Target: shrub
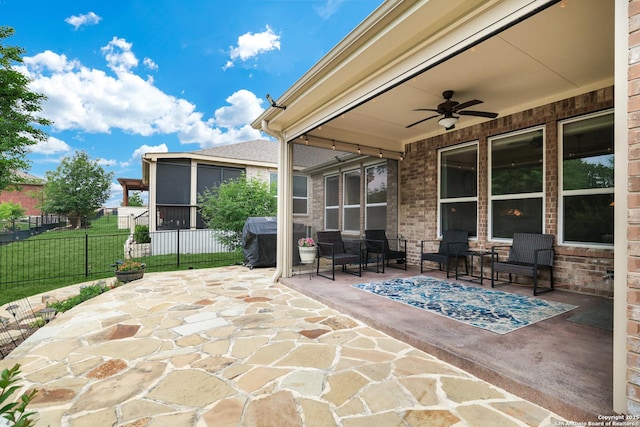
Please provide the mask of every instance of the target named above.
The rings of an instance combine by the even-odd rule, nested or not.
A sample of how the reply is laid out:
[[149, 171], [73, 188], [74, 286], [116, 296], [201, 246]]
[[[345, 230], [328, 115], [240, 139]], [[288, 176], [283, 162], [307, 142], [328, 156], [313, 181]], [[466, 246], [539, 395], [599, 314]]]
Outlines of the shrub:
[[19, 402], [15, 402], [5, 403], [20, 387], [16, 385], [20, 372], [20, 365], [16, 364], [10, 369], [4, 369], [0, 376], [0, 416], [11, 423], [16, 427], [27, 427], [35, 425], [35, 421], [31, 418], [36, 412], [26, 412], [26, 407], [37, 394], [37, 390], [34, 389], [26, 393], [21, 396]]
[[135, 242], [140, 244], [145, 243], [150, 243], [151, 239], [149, 233], [149, 227], [146, 225], [136, 225], [134, 229], [134, 240]]
[[111, 288], [99, 283], [93, 285], [85, 286], [80, 288], [80, 293], [63, 301], [56, 302], [49, 304], [49, 306], [56, 309], [60, 312], [64, 312], [72, 308], [81, 303], [97, 296]]
[[269, 184], [256, 178], [247, 178], [244, 173], [238, 178], [223, 182], [217, 187], [205, 189], [203, 193], [198, 195], [201, 206], [201, 214], [207, 226], [213, 230], [214, 236], [231, 250], [240, 253], [242, 249], [242, 231], [247, 218], [252, 217], [274, 216], [277, 212], [277, 202], [275, 193], [271, 191]]

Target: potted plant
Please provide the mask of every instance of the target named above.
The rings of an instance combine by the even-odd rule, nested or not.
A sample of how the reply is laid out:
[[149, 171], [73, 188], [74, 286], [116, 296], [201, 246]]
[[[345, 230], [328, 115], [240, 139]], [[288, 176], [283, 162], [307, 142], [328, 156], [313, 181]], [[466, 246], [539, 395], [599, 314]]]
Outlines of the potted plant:
[[298, 239], [298, 246], [300, 258], [302, 264], [309, 264], [313, 263], [316, 257], [316, 244], [313, 238], [309, 237]]
[[144, 274], [145, 268], [145, 264], [135, 260], [131, 259], [127, 259], [124, 261], [118, 260], [111, 266], [115, 267], [115, 275], [119, 281], [125, 283], [142, 278]]

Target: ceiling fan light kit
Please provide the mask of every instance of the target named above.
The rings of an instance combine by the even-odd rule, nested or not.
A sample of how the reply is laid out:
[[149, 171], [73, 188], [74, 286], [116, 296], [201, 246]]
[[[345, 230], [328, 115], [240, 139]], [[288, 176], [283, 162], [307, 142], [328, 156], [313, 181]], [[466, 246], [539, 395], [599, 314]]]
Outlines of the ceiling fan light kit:
[[[455, 92], [451, 90], [445, 90], [442, 95], [445, 101], [439, 104], [436, 109], [424, 108], [415, 109], [414, 111], [429, 111], [437, 114], [418, 121], [405, 127], [408, 128], [412, 127], [428, 120], [442, 116], [444, 116], [437, 121], [439, 125], [444, 127], [446, 130], [450, 130], [454, 128], [460, 116], [464, 115], [488, 118], [496, 118], [499, 114], [491, 112], [467, 110], [465, 109], [484, 102], [476, 99], [460, 103], [451, 99]], [[455, 112], [458, 116], [454, 116]]]
[[453, 129], [459, 118], [455, 117], [445, 117], [441, 119], [438, 122], [439, 125], [444, 127], [447, 130]]

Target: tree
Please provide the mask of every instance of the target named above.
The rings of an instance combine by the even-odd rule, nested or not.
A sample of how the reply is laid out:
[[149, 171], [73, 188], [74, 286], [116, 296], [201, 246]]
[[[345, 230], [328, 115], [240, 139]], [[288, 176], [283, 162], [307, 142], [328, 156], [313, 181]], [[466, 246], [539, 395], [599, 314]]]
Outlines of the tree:
[[25, 50], [19, 47], [2, 45], [2, 40], [14, 35], [13, 27], [0, 26], [0, 153], [0, 191], [12, 183], [20, 182], [20, 178], [15, 175], [15, 171], [28, 169], [29, 163], [26, 157], [29, 146], [33, 145], [40, 141], [45, 141], [47, 137], [46, 133], [37, 126], [47, 126], [52, 123], [45, 118], [35, 116], [41, 109], [41, 102], [46, 99], [44, 95], [32, 92], [28, 88], [29, 78], [13, 68], [14, 63], [21, 64]]
[[141, 192], [137, 191], [139, 192], [133, 192], [129, 197], [128, 202], [128, 206], [133, 207], [140, 207], [144, 206], [144, 203], [142, 197]]
[[73, 158], [65, 157], [55, 171], [46, 173], [46, 183], [44, 189], [44, 199], [43, 210], [48, 213], [63, 215], [77, 219], [73, 226], [78, 227], [82, 225], [81, 218], [91, 214], [107, 200], [110, 194], [110, 187], [113, 173], [108, 173], [95, 161], [91, 160], [85, 151], [78, 151]]
[[277, 201], [274, 192], [270, 190], [269, 184], [254, 178], [248, 180], [243, 173], [239, 178], [225, 182], [212, 189], [206, 189], [199, 197], [201, 208], [201, 213], [208, 227], [214, 230], [214, 234], [218, 240], [233, 250], [239, 251], [241, 247], [241, 237], [243, 228], [247, 218], [259, 216], [274, 216], [277, 211]]
[[15, 221], [20, 218], [24, 216], [25, 210], [21, 205], [10, 202], [4, 202], [0, 204], [0, 220], [6, 220], [11, 221], [12, 224], [10, 228], [11, 229], [15, 230]]

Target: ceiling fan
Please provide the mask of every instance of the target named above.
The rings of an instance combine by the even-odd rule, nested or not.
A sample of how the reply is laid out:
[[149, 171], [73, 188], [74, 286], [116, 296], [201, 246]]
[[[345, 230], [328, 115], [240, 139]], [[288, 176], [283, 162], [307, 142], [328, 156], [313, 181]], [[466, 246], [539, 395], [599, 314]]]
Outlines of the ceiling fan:
[[413, 111], [430, 111], [439, 113], [406, 126], [406, 128], [410, 128], [425, 121], [438, 117], [441, 115], [443, 116], [437, 123], [442, 126], [447, 130], [454, 129], [459, 117], [463, 115], [490, 118], [494, 118], [499, 115], [496, 113], [481, 111], [467, 110], [465, 109], [484, 102], [476, 99], [461, 103], [451, 100], [455, 92], [451, 90], [443, 91], [443, 97], [445, 101], [439, 104], [436, 109], [420, 108]]

